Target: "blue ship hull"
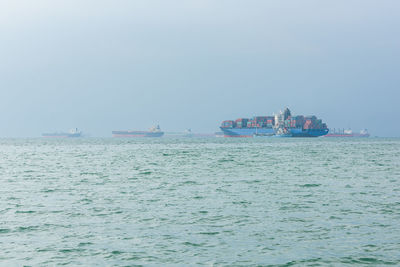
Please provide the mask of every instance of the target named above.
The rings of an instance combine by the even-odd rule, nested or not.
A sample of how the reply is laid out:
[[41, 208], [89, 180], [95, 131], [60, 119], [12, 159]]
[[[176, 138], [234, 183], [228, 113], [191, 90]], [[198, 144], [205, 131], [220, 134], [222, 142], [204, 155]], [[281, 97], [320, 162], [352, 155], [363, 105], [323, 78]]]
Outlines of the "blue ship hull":
[[326, 135], [329, 131], [328, 129], [310, 129], [304, 130], [300, 128], [295, 128], [289, 130], [292, 137], [317, 137]]
[[274, 135], [276, 131], [272, 128], [223, 128], [221, 127], [222, 132], [223, 132], [225, 137], [252, 137], [256, 134], [260, 136], [264, 135], [268, 136], [269, 135]]
[[327, 129], [310, 129], [304, 130], [301, 128], [293, 128], [289, 129], [289, 133], [282, 135], [276, 135], [275, 129], [271, 128], [225, 128], [221, 127], [222, 132], [223, 132], [225, 137], [248, 137], [261, 136], [294, 137], [317, 137], [325, 135], [330, 131]]

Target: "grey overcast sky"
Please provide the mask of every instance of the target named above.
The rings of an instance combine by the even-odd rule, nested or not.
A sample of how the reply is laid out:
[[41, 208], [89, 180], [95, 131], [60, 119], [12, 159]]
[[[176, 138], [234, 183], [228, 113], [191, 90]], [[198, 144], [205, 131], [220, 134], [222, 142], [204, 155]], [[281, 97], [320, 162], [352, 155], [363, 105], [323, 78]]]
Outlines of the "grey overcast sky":
[[287, 106], [296, 114], [315, 114], [333, 128], [369, 129], [372, 135], [400, 137], [400, 0], [275, 1], [261, 0], [198, 0], [188, 1], [164, 0], [156, 1], [112, 0], [4, 1], [0, 3], [0, 136], [9, 137], [40, 136], [41, 132], [66, 130], [77, 127], [94, 136], [110, 136], [113, 129], [145, 129], [157, 123], [165, 131], [182, 131], [189, 127], [196, 132], [215, 132], [222, 120], [271, 114]]

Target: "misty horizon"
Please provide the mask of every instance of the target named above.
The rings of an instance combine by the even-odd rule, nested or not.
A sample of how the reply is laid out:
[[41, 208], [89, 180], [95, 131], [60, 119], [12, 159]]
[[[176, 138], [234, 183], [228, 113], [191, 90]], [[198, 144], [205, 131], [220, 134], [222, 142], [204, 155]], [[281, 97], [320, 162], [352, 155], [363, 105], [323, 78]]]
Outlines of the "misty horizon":
[[2, 61], [0, 79], [1, 118], [0, 137], [38, 137], [44, 132], [67, 131], [71, 128], [77, 128], [93, 136], [111, 136], [111, 130], [145, 130], [157, 124], [166, 132], [184, 131], [189, 128], [194, 132], [217, 132], [223, 120], [266, 115], [271, 115], [288, 106], [295, 115], [315, 115], [332, 128], [368, 129], [372, 136], [400, 137], [400, 126], [394, 117], [400, 112], [398, 102], [400, 96], [398, 71], [400, 66], [400, 20], [398, 13], [400, 3], [396, 1], [358, 1], [323, 3], [316, 1], [304, 1], [289, 4], [263, 1], [219, 1], [186, 2], [178, 1], [115, 2], [105, 1], [43, 1], [1, 2], [0, 7], [0, 57]]

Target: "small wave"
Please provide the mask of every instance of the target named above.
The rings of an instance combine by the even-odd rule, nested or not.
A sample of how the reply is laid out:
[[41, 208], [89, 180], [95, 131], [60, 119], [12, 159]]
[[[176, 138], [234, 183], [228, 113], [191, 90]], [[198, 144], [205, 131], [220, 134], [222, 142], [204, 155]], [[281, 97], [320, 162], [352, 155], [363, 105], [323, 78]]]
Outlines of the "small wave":
[[216, 235], [220, 233], [218, 232], [201, 232], [198, 234], [207, 235]]
[[248, 201], [234, 201], [231, 203], [236, 204], [240, 204], [245, 205], [252, 204], [252, 202]]
[[12, 231], [11, 230], [7, 228], [0, 228], [0, 234], [4, 233], [8, 233]]
[[57, 190], [53, 189], [45, 189], [40, 192], [47, 193], [54, 192]]
[[94, 243], [88, 242], [82, 242], [78, 244], [79, 247], [91, 245]]
[[227, 162], [234, 162], [234, 160], [232, 159], [221, 159], [217, 161], [220, 163]]
[[62, 253], [67, 253], [80, 252], [84, 251], [84, 249], [72, 248], [70, 249], [62, 249], [58, 251]]
[[318, 187], [322, 185], [320, 184], [304, 184], [299, 187], [306, 187], [304, 188], [311, 187]]
[[17, 211], [14, 213], [22, 213], [22, 214], [26, 213], [27, 214], [36, 213], [36, 211], [29, 210], [27, 211]]
[[181, 185], [189, 185], [193, 184], [194, 185], [199, 184], [195, 181], [189, 180], [181, 183], [183, 184]]
[[190, 246], [198, 247], [203, 245], [202, 244], [194, 243], [186, 241], [186, 242], [183, 243], [183, 245]]
[[368, 264], [377, 265], [375, 264], [384, 265], [397, 265], [398, 263], [390, 261], [386, 261], [382, 260], [372, 257], [362, 257], [358, 258], [348, 257], [344, 257], [341, 262], [343, 263], [347, 263], [354, 264], [354, 263], [361, 264]]
[[30, 226], [24, 227], [20, 226], [22, 227], [17, 227], [16, 230], [16, 232], [20, 232], [33, 231], [38, 229], [38, 226]]

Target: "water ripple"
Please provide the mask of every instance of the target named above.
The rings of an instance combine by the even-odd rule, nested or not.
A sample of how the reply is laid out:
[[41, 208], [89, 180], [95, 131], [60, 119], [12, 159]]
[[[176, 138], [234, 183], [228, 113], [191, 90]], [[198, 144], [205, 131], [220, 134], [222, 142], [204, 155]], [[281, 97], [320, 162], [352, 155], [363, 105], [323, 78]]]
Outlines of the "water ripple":
[[189, 139], [89, 139], [72, 140], [0, 139], [0, 178], [2, 183], [0, 216], [0, 262], [5, 266], [99, 265], [104, 266], [190, 266], [195, 265], [218, 266], [285, 266], [400, 265], [400, 213], [400, 139], [262, 139]]

